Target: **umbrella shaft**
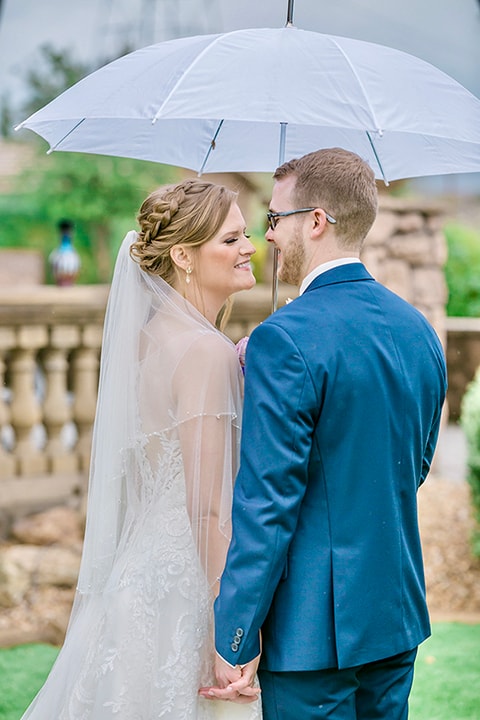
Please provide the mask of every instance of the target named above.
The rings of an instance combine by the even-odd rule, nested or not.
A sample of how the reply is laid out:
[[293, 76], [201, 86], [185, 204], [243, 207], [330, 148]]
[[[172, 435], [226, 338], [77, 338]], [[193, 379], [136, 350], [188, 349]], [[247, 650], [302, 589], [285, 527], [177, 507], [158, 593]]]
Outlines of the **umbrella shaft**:
[[294, 0], [288, 0], [287, 17], [287, 21], [286, 25], [289, 26], [289, 25], [293, 25], [293, 18]]
[[278, 303], [278, 275], [277, 277], [278, 269], [278, 260], [279, 250], [274, 247], [273, 256], [273, 267], [272, 290], [272, 312], [276, 311]]

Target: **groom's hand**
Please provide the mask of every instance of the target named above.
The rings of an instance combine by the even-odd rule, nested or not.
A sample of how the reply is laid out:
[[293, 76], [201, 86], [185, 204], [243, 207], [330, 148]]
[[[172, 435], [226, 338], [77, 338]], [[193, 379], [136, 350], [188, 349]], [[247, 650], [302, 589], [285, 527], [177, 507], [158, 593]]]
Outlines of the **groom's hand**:
[[259, 687], [253, 687], [260, 658], [259, 656], [242, 667], [238, 666], [233, 667], [224, 661], [221, 657], [217, 655], [215, 665], [215, 672], [218, 684], [218, 687], [201, 688], [199, 692], [204, 697], [211, 699], [217, 699], [228, 700], [238, 703], [243, 704], [252, 702], [258, 699], [260, 691]]

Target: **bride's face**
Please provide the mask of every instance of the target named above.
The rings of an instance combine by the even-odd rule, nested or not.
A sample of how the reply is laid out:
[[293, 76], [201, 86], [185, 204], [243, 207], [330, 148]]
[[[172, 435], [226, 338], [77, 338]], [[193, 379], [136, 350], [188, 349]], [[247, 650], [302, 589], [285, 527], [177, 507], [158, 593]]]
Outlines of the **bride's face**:
[[218, 233], [210, 240], [202, 245], [196, 250], [193, 265], [191, 280], [202, 296], [204, 301], [209, 300], [219, 305], [219, 309], [230, 295], [241, 290], [250, 289], [255, 283], [250, 261], [251, 256], [255, 253], [255, 248], [245, 234], [245, 221], [238, 205], [233, 203], [225, 220]]

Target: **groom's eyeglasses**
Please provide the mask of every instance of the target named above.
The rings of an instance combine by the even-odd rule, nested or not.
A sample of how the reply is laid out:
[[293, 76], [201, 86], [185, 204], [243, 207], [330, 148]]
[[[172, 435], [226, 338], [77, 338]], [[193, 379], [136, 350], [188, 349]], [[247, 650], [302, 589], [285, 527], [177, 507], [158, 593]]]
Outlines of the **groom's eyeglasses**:
[[[309, 208], [303, 208], [295, 210], [290, 211], [278, 212], [267, 212], [268, 227], [273, 231], [275, 230], [279, 218], [285, 217], [299, 213], [310, 212], [317, 208], [311, 207]], [[324, 210], [327, 221], [332, 224], [336, 224], [336, 219], [329, 214]]]

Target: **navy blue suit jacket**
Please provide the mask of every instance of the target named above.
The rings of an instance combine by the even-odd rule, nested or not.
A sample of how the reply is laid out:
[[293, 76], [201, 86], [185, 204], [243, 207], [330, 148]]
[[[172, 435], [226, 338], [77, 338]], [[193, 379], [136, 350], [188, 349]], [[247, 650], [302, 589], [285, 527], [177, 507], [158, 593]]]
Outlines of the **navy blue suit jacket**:
[[302, 296], [278, 310], [252, 333], [247, 351], [241, 463], [235, 486], [233, 508], [233, 536], [215, 608], [216, 649], [231, 664], [248, 662], [259, 653], [259, 630], [263, 638], [262, 666], [275, 671], [310, 670], [332, 667], [351, 667], [412, 649], [430, 634], [417, 518], [416, 491], [427, 475], [435, 448], [446, 387], [446, 371], [443, 350], [436, 334], [420, 312], [375, 281], [360, 262], [334, 268], [317, 277]]

